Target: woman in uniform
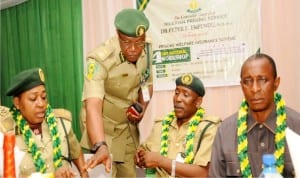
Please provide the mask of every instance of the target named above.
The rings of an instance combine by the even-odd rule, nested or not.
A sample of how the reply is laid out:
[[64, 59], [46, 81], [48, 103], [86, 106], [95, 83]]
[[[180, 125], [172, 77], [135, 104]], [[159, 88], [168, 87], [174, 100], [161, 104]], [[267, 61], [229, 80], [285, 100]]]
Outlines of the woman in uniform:
[[[11, 118], [13, 121], [11, 125], [7, 125], [5, 131], [14, 131], [16, 136], [16, 146], [20, 149], [23, 156], [19, 165], [15, 165], [19, 173], [18, 177], [28, 177], [36, 174], [49, 175], [57, 177], [75, 177], [76, 173], [71, 168], [71, 161], [76, 165], [81, 177], [88, 177], [88, 173], [84, 168], [85, 163], [82, 151], [79, 143], [71, 128], [71, 113], [65, 110], [53, 110], [48, 103], [45, 85], [45, 78], [43, 72], [40, 68], [36, 68], [32, 69], [26, 70], [15, 76], [6, 94], [13, 97], [13, 104], [10, 110]], [[18, 157], [19, 155], [14, 156]]]

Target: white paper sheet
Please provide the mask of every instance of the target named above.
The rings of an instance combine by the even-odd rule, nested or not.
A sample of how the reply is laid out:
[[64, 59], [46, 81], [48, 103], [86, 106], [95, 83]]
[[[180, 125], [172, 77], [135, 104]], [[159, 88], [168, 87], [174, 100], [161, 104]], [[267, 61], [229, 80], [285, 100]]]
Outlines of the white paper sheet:
[[300, 178], [300, 153], [298, 149], [300, 148], [300, 135], [299, 135], [290, 129], [288, 127], [286, 130], [286, 138], [290, 153], [294, 169], [295, 169], [296, 178]]
[[[105, 168], [103, 164], [101, 164], [97, 166], [93, 169], [89, 170], [89, 177], [94, 178], [111, 178], [112, 176], [112, 171], [109, 172], [111, 173], [106, 173]], [[92, 154], [84, 154], [84, 156], [85, 160], [86, 160], [92, 157], [94, 155]], [[72, 163], [73, 164], [72, 169], [73, 167], [73, 170], [77, 172], [77, 175], [79, 175], [78, 170], [77, 170], [75, 165]]]

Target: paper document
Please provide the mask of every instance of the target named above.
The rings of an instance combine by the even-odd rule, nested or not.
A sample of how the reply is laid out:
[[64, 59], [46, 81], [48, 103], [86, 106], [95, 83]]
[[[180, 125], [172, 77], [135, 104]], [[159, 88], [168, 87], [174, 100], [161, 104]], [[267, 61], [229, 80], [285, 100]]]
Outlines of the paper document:
[[[112, 171], [109, 172], [111, 173], [106, 173], [105, 168], [103, 164], [101, 164], [97, 166], [93, 169], [91, 169], [87, 172], [89, 173], [89, 177], [94, 178], [111, 178], [112, 176]], [[84, 154], [84, 156], [85, 160], [89, 159], [94, 155], [92, 154]], [[79, 175], [78, 169], [77, 171], [75, 164], [74, 166], [73, 164], [72, 168], [77, 172], [77, 175]]]
[[289, 149], [290, 154], [295, 172], [296, 178], [300, 178], [300, 153], [298, 149], [300, 148], [300, 135], [299, 135], [290, 129], [288, 127], [286, 130], [286, 138]]

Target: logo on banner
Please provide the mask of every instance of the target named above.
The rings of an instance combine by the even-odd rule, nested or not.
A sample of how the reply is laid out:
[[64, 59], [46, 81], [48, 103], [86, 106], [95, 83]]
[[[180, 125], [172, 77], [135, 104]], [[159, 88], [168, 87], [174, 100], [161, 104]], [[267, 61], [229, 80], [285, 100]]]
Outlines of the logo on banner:
[[199, 7], [199, 3], [198, 0], [191, 0], [189, 4], [189, 10], [188, 8], [187, 12], [194, 13], [199, 11], [202, 9]]
[[153, 52], [153, 64], [166, 64], [175, 63], [190, 62], [191, 58], [190, 49], [189, 47], [185, 47], [181, 48], [176, 48], [160, 50], [157, 50]]

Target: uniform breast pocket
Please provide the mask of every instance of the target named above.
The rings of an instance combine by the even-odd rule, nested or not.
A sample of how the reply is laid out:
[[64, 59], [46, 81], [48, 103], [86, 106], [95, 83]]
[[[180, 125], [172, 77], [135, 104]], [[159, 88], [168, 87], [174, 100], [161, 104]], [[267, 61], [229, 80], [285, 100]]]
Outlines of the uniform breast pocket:
[[130, 91], [132, 85], [133, 85], [131, 81], [130, 80], [129, 76], [123, 77], [122, 76], [118, 78], [108, 78], [110, 79], [106, 80], [105, 87], [105, 91], [110, 94], [120, 98], [124, 98], [124, 96], [127, 96], [129, 91]]
[[226, 170], [226, 176], [233, 177], [241, 177], [242, 175], [241, 176], [240, 164], [238, 159], [237, 154], [236, 152], [233, 152], [229, 153], [225, 153]]
[[26, 152], [24, 155], [24, 156], [20, 162], [19, 166], [19, 170], [21, 172], [19, 173], [21, 177], [24, 176], [24, 177], [29, 176], [32, 174], [30, 173], [36, 172], [32, 157], [31, 153]]

